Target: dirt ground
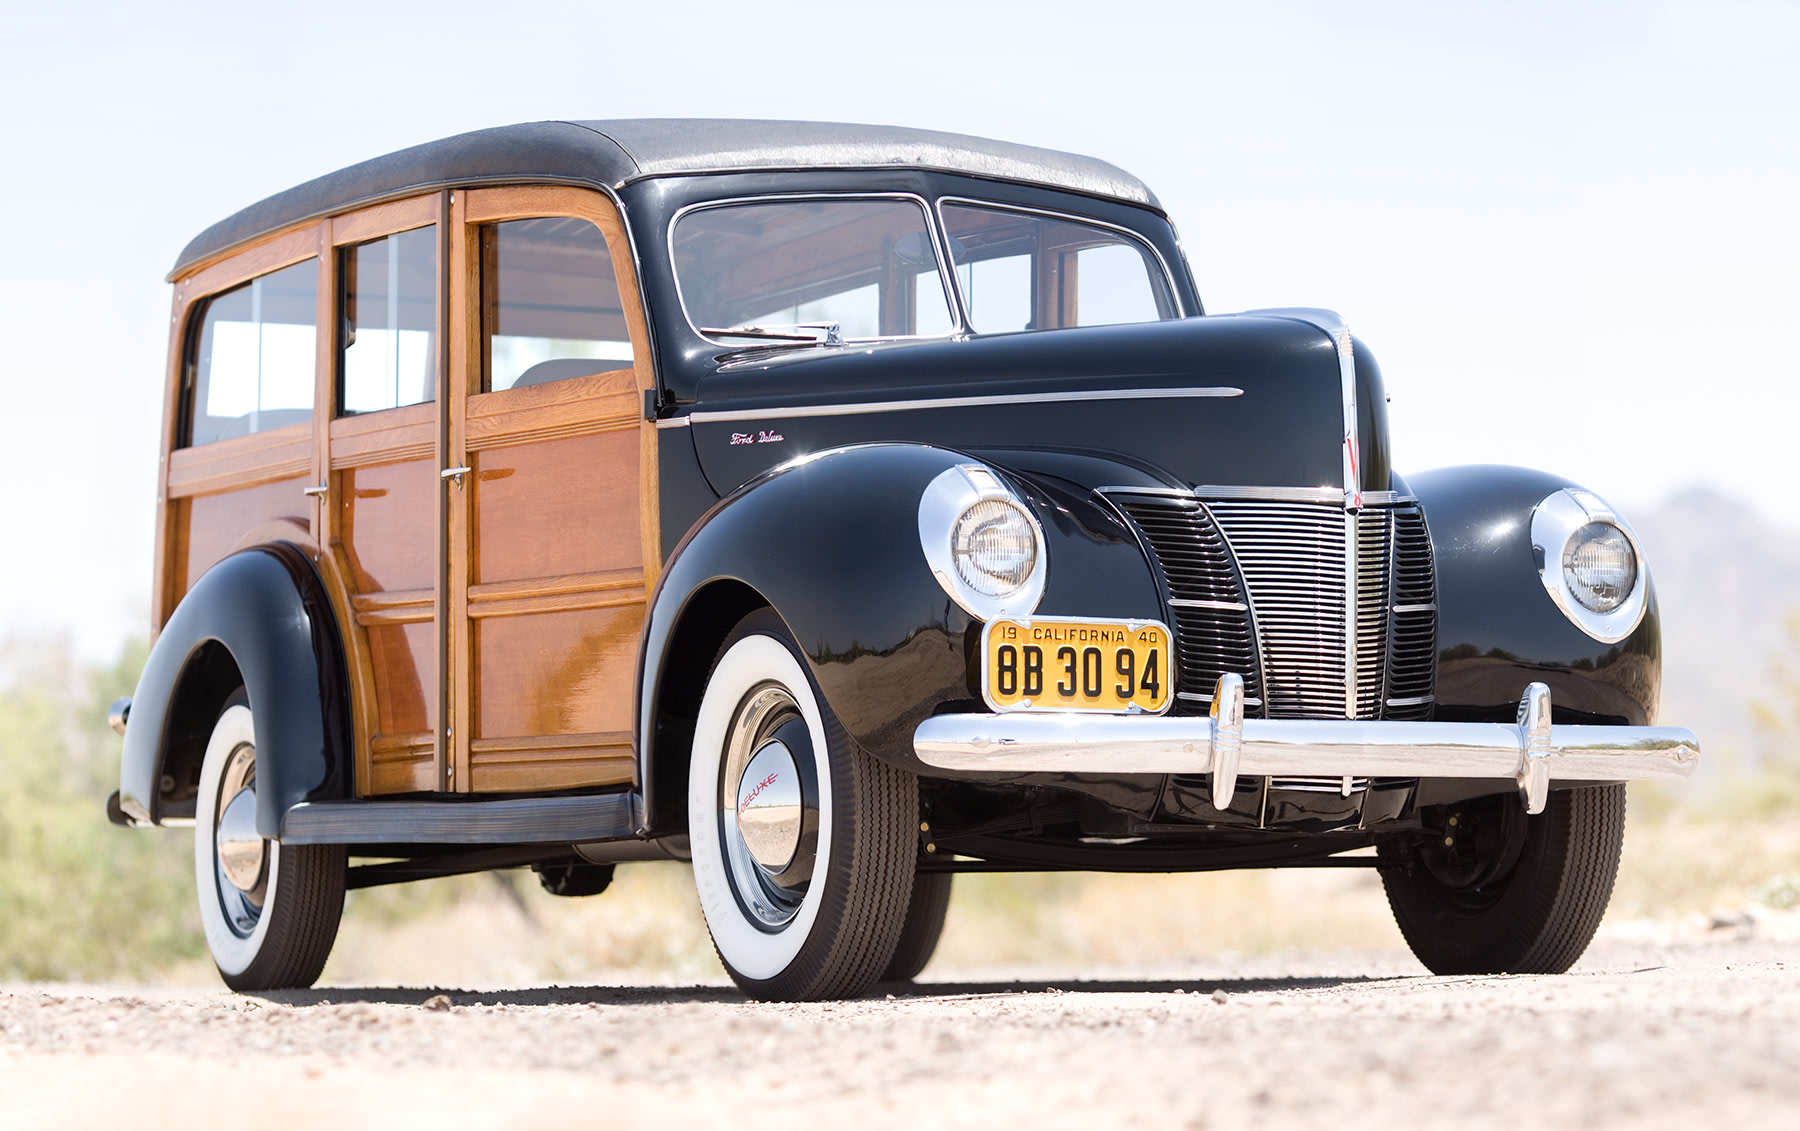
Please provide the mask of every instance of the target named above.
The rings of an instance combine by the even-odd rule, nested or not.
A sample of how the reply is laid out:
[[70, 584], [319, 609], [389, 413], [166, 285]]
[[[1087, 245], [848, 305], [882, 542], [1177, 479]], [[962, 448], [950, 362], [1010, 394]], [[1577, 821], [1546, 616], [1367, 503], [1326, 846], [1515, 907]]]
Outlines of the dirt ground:
[[1183, 963], [1181, 968], [992, 972], [881, 990], [855, 1003], [756, 1005], [719, 982], [489, 990], [341, 986], [255, 998], [205, 990], [43, 985], [0, 989], [0, 1125], [7, 1127], [586, 1127], [627, 1125], [833, 1127], [1390, 1127], [1395, 1125], [1683, 1128], [1755, 1120], [1759, 1126], [1800, 1126], [1800, 939], [1739, 923], [1650, 938], [1605, 934], [1571, 975], [1430, 978], [1401, 950], [1297, 952]]

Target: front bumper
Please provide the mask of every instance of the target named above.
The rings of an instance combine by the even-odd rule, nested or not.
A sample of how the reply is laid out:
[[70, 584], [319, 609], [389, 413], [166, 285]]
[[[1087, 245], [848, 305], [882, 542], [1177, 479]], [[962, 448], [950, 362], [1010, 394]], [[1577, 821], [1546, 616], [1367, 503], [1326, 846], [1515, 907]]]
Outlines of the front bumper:
[[1543, 812], [1552, 782], [1609, 782], [1682, 779], [1691, 775], [1699, 761], [1699, 745], [1692, 732], [1681, 728], [1551, 724], [1549, 688], [1533, 682], [1521, 699], [1518, 724], [1371, 721], [1244, 719], [1242, 678], [1228, 673], [1218, 681], [1211, 718], [1054, 713], [952, 714], [926, 719], [914, 732], [915, 753], [924, 764], [949, 771], [1210, 774], [1214, 807], [1228, 807], [1239, 775], [1423, 778], [1514, 778], [1529, 813]]

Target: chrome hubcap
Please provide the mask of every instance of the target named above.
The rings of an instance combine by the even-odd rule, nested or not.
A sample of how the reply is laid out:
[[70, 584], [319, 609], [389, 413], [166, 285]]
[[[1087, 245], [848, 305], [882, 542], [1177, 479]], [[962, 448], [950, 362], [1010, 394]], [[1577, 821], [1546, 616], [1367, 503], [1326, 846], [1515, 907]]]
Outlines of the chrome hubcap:
[[802, 811], [800, 784], [792, 754], [783, 742], [772, 738], [755, 753], [745, 768], [738, 785], [737, 823], [739, 832], [751, 856], [766, 873], [780, 874], [792, 860], [800, 842]]
[[792, 694], [776, 684], [753, 689], [740, 706], [728, 732], [720, 784], [720, 830], [733, 886], [751, 920], [769, 931], [779, 930], [799, 912], [809, 885], [817, 849], [818, 791], [810, 731]]
[[265, 843], [255, 830], [256, 797], [253, 789], [238, 790], [221, 816], [216, 838], [221, 869], [229, 882], [241, 892], [253, 892], [261, 880], [265, 857]]
[[237, 932], [249, 936], [260, 918], [267, 893], [270, 852], [270, 843], [256, 832], [255, 748], [245, 743], [232, 752], [221, 776], [218, 814], [213, 832], [219, 895], [224, 916]]

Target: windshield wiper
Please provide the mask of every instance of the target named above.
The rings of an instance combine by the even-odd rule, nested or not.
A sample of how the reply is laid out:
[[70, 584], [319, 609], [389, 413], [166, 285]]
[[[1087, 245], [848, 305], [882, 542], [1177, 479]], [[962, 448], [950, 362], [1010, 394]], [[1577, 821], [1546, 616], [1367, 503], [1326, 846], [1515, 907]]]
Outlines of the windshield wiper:
[[[839, 322], [818, 322], [817, 323], [775, 324], [768, 326], [751, 326], [731, 328], [701, 327], [701, 332], [709, 335], [760, 339], [783, 342], [799, 342], [840, 347], [843, 343]], [[817, 330], [825, 332], [823, 339], [815, 334], [792, 334], [792, 330]]]

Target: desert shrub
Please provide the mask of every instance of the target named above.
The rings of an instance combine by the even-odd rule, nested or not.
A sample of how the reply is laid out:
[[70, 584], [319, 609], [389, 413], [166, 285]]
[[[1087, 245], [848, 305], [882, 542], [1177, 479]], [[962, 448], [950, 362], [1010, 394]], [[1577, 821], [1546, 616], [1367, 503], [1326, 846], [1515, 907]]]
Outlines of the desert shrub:
[[192, 903], [192, 855], [186, 834], [159, 830], [129, 831], [116, 828], [105, 819], [104, 800], [117, 785], [119, 741], [106, 724], [106, 705], [133, 689], [147, 651], [141, 642], [126, 645], [116, 663], [97, 669], [75, 662], [66, 647], [52, 642], [0, 642], [0, 980], [88, 980], [144, 976], [204, 953]]

